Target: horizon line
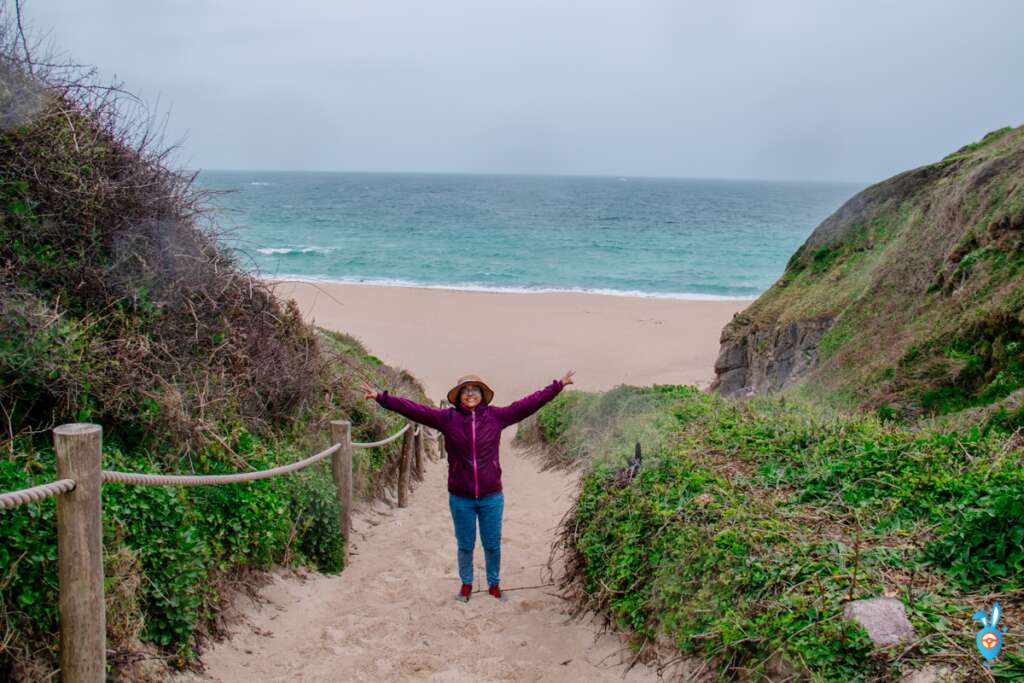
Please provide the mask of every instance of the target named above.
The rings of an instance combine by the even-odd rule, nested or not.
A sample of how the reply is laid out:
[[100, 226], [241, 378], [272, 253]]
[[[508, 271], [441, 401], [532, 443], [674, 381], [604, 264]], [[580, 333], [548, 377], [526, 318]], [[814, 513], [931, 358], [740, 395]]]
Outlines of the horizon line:
[[293, 169], [215, 168], [193, 168], [188, 170], [194, 172], [266, 173], [298, 173], [383, 175], [433, 175], [532, 177], [589, 178], [652, 180], [701, 180], [751, 182], [809, 183], [831, 184], [870, 185], [879, 181], [845, 180], [829, 180], [794, 178], [770, 178], [703, 176], [674, 176], [606, 174], [559, 173], [489, 172], [455, 171], [387, 171], [310, 169], [306, 170]]

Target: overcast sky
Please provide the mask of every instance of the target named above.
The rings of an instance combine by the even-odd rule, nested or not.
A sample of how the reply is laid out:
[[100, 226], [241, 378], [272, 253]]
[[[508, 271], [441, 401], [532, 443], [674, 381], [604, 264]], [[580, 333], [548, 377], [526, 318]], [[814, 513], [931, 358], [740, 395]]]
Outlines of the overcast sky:
[[333, 170], [528, 173], [874, 181], [937, 159], [995, 128], [1024, 122], [1024, 1], [740, 0], [690, 1], [436, 0], [23, 0], [30, 31], [47, 35], [65, 56], [97, 66], [106, 80], [115, 77], [168, 117], [167, 137], [184, 142], [176, 164], [201, 169]]

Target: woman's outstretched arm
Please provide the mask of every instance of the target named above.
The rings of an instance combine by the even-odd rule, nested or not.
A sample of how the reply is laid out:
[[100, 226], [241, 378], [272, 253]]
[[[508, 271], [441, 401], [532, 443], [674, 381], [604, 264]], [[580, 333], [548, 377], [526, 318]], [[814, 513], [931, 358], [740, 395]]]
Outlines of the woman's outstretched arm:
[[391, 395], [387, 390], [377, 391], [364, 382], [362, 386], [367, 399], [373, 399], [384, 408], [400, 414], [416, 422], [438, 430], [442, 429], [442, 423], [446, 410], [430, 407], [411, 400]]
[[512, 425], [524, 419], [538, 410], [557, 395], [565, 385], [574, 383], [572, 377], [575, 371], [571, 370], [560, 379], [553, 380], [549, 385], [533, 393], [506, 406], [495, 406], [491, 408], [498, 417], [502, 428]]

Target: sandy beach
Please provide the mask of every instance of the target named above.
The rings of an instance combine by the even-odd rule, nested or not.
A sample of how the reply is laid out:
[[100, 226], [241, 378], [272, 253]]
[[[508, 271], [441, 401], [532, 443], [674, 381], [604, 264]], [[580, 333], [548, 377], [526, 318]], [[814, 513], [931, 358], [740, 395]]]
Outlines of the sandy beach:
[[476, 373], [492, 384], [496, 403], [506, 403], [540, 387], [570, 369], [576, 369], [575, 388], [587, 391], [605, 390], [622, 383], [638, 385], [687, 383], [705, 387], [711, 382], [721, 328], [753, 300], [700, 300], [645, 298], [579, 293], [547, 293], [527, 294], [327, 283], [277, 282], [278, 296], [295, 299], [308, 319], [324, 327], [344, 331], [356, 337], [385, 362], [405, 368], [420, 379], [435, 402], [462, 374]]
[[[455, 543], [447, 500], [445, 461], [430, 462], [406, 509], [375, 503], [356, 510], [351, 564], [338, 576], [315, 575], [307, 581], [278, 577], [262, 592], [265, 605], [238, 602], [249, 624], [237, 627], [234, 637], [204, 652], [205, 681], [658, 681], [656, 667], [632, 663], [633, 656], [619, 635], [599, 633], [599, 618], [568, 619], [568, 605], [545, 584], [551, 579], [544, 570], [555, 529], [574, 498], [579, 474], [539, 470], [538, 462], [510, 445], [515, 428], [503, 432], [501, 451], [505, 505], [502, 545], [502, 584], [509, 599], [503, 604], [481, 591], [465, 605], [452, 600], [458, 586]], [[579, 294], [507, 294], [352, 285], [281, 283], [277, 293], [295, 298], [309, 318], [321, 325], [354, 334], [384, 361], [406, 368], [423, 381], [430, 395], [439, 399], [461, 373], [478, 373], [493, 385], [497, 404], [505, 404], [575, 368], [577, 383], [565, 391], [606, 389], [621, 383], [706, 383], [711, 380], [720, 327], [749, 302], [666, 300]], [[475, 563], [476, 589], [485, 588], [482, 552], [477, 544]], [[664, 673], [664, 680], [683, 680], [690, 664], [680, 662]]]

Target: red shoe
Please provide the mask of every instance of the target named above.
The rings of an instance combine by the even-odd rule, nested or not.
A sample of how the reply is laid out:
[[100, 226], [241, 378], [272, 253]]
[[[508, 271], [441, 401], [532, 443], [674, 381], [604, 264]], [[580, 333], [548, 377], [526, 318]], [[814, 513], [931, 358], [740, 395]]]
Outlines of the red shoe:
[[456, 600], [464, 602], [468, 602], [470, 598], [472, 591], [472, 584], [462, 584], [460, 591], [455, 597]]
[[493, 586], [490, 586], [488, 590], [489, 594], [502, 602], [506, 602], [507, 600], [506, 596], [504, 596], [499, 586], [497, 584]]

